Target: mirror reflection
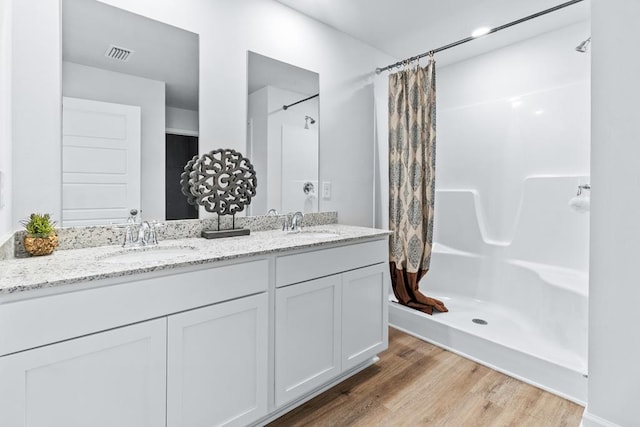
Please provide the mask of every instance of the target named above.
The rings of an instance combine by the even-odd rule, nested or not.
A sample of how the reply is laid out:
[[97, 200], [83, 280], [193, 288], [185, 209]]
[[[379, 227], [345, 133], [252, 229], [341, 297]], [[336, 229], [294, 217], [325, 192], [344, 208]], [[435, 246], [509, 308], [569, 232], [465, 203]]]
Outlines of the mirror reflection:
[[247, 215], [262, 215], [275, 211], [279, 213], [296, 212], [318, 212], [319, 110], [319, 74], [252, 52], [248, 52], [248, 93], [247, 154], [255, 168], [258, 182], [257, 193], [248, 208]]
[[126, 220], [132, 207], [141, 210], [144, 218], [150, 220], [197, 218], [198, 211], [187, 203], [180, 190], [180, 172], [189, 159], [198, 153], [198, 116], [199, 44], [198, 35], [94, 0], [62, 0], [62, 38], [63, 152], [62, 226], [118, 223]]

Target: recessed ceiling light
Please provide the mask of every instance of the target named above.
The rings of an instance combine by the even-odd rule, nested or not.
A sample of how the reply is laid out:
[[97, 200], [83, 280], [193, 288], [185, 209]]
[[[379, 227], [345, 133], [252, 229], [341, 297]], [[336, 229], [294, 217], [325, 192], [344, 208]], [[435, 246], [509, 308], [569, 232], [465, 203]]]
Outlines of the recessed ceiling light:
[[491, 29], [488, 27], [482, 27], [478, 28], [472, 32], [471, 36], [475, 38], [478, 37], [485, 35], [489, 33]]

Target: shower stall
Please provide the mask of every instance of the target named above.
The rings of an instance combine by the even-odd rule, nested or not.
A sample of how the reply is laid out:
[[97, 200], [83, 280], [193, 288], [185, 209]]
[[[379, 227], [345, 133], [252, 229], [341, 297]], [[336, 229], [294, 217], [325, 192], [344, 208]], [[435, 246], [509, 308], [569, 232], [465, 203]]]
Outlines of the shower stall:
[[589, 238], [590, 89], [589, 22], [582, 21], [437, 69], [437, 151], [434, 244], [430, 270], [420, 284], [422, 292], [445, 303], [450, 311], [430, 316], [395, 303], [390, 304], [390, 322], [393, 326], [581, 404], [586, 402]]

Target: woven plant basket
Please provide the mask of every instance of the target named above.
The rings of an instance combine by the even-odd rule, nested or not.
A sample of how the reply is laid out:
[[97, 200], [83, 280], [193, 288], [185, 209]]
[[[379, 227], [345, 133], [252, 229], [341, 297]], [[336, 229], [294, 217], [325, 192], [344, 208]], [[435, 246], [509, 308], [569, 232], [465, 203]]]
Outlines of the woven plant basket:
[[46, 237], [42, 237], [26, 236], [24, 239], [24, 245], [25, 249], [29, 254], [33, 256], [37, 256], [48, 255], [52, 253], [58, 245], [58, 238], [56, 234], [52, 234]]

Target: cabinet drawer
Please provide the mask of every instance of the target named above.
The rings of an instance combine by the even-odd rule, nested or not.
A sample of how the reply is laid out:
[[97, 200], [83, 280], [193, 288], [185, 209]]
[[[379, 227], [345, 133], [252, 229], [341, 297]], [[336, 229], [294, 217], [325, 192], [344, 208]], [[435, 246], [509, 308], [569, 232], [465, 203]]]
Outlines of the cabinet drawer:
[[0, 356], [6, 354], [150, 319], [190, 309], [265, 291], [268, 287], [268, 261], [263, 259], [254, 261], [210, 268], [190, 269], [172, 272], [166, 275], [150, 277], [99, 287], [50, 296], [0, 304], [0, 325], [7, 325], [0, 329]]
[[366, 266], [388, 261], [388, 247], [387, 238], [374, 241], [324, 249], [276, 257], [276, 286], [280, 287], [354, 269]]

